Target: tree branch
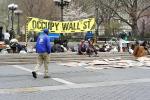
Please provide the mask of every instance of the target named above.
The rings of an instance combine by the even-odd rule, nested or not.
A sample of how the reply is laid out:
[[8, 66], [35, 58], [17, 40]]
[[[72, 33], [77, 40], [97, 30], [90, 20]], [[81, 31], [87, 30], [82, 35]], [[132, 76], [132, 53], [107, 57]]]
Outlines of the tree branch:
[[139, 12], [137, 19], [139, 19], [144, 12], [145, 11], [150, 8], [150, 5], [146, 7]]

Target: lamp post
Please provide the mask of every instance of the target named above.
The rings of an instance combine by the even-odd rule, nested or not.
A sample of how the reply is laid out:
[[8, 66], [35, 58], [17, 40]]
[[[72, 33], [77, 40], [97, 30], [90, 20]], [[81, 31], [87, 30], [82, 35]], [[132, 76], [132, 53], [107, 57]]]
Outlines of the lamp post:
[[54, 1], [56, 5], [61, 7], [61, 21], [63, 21], [63, 12], [64, 6], [68, 6], [71, 1], [72, 0], [54, 0]]
[[11, 33], [10, 31], [11, 38], [14, 38], [14, 12], [18, 7], [19, 6], [13, 3], [11, 4], [8, 5], [9, 12], [10, 10], [12, 15], [11, 16]]
[[17, 30], [17, 34], [21, 35], [20, 34], [20, 15], [22, 14], [22, 10], [18, 10], [20, 9], [16, 10], [13, 12], [17, 15], [18, 19]]

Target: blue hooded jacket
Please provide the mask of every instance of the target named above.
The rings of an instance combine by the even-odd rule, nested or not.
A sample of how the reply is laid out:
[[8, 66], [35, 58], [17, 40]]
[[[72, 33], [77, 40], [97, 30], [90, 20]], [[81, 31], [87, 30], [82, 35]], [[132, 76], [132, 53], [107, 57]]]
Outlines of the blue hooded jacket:
[[50, 54], [51, 52], [50, 38], [49, 38], [47, 34], [48, 34], [48, 29], [44, 29], [42, 33], [39, 34], [36, 44], [36, 52], [39, 53], [46, 53]]

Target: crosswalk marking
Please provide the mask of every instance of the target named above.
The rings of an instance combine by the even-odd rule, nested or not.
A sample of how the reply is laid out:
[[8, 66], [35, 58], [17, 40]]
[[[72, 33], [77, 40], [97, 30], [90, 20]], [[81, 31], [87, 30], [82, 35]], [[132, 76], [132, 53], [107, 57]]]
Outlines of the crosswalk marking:
[[58, 78], [51, 78], [54, 80], [58, 82], [59, 82], [70, 85], [72, 84], [76, 84], [71, 82]]
[[[71, 82], [70, 82], [60, 78], [50, 78], [58, 82], [65, 84], [70, 84], [68, 85], [72, 84], [76, 84]], [[13, 65], [13, 67], [17, 68], [24, 71], [31, 72], [32, 72], [32, 70], [18, 65]], [[42, 73], [38, 72], [39, 75], [44, 75], [44, 73]]]
[[[24, 71], [31, 72], [34, 71], [27, 68], [16, 65], [13, 65], [13, 67], [23, 70]], [[38, 72], [39, 75], [44, 75], [44, 73], [42, 73]]]

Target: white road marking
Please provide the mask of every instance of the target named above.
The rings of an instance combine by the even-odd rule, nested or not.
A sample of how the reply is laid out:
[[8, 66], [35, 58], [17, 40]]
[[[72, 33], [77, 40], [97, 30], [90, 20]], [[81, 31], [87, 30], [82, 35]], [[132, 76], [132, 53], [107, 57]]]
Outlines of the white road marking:
[[54, 80], [58, 82], [59, 82], [70, 85], [74, 84], [76, 84], [71, 82], [58, 78], [51, 78]]
[[[13, 65], [13, 67], [23, 70], [24, 71], [31, 72], [34, 71], [27, 68], [16, 65]], [[44, 73], [42, 73], [38, 72], [39, 75], [44, 75]]]
[[139, 67], [137, 68], [144, 69], [150, 69], [150, 67]]
[[[71, 85], [72, 84], [76, 84], [62, 79], [60, 78], [51, 78], [54, 80], [61, 83]], [[13, 67], [23, 70], [24, 71], [31, 72], [34, 71], [27, 68], [22, 67], [17, 65], [13, 65]], [[39, 75], [44, 75], [44, 73], [42, 73], [38, 72]]]
[[140, 83], [150, 83], [150, 78], [147, 78], [143, 79], [137, 79], [127, 80], [113, 81], [103, 82], [89, 83], [75, 84], [67, 85], [51, 86], [35, 87], [22, 88], [18, 88], [12, 89], [13, 88], [9, 89], [0, 89], [0, 94], [6, 94], [21, 93], [30, 93], [37, 92], [41, 91], [39, 92], [46, 91], [62, 90], [73, 89], [81, 89], [88, 88], [103, 87], [111, 86], [126, 85]]

